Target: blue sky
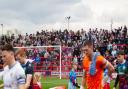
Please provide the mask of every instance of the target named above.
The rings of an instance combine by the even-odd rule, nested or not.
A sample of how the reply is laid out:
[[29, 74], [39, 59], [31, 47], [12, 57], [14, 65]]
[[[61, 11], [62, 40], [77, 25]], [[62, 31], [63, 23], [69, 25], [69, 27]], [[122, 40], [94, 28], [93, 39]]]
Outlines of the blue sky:
[[[78, 30], [82, 28], [86, 29], [89, 27], [99, 27], [110, 28], [110, 22], [112, 18], [114, 23], [113, 25], [114, 27], [126, 24], [127, 26], [128, 22], [128, 10], [127, 12], [128, 6], [128, 1], [126, 0], [0, 0], [0, 23], [3, 24], [4, 24], [4, 32], [6, 32], [8, 30], [12, 30], [17, 29], [23, 33], [28, 32], [30, 33], [35, 32], [38, 30], [45, 29], [50, 29], [48, 30], [57, 29], [63, 29], [67, 28], [67, 20], [64, 18], [67, 16], [71, 16], [70, 23], [70, 29], [74, 29], [74, 30], [78, 29]], [[1, 33], [1, 29], [0, 27], [0, 31]]]

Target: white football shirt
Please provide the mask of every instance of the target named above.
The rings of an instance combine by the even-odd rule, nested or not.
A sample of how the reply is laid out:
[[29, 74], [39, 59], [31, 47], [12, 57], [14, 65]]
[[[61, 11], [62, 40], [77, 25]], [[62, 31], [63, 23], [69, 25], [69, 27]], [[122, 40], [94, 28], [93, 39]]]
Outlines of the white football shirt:
[[9, 68], [9, 66], [6, 66], [4, 69], [4, 71], [0, 72], [0, 80], [3, 80], [4, 82], [4, 89], [18, 89], [18, 86], [21, 84], [25, 84], [25, 80], [26, 76], [25, 78], [25, 73], [19, 62], [17, 62]]

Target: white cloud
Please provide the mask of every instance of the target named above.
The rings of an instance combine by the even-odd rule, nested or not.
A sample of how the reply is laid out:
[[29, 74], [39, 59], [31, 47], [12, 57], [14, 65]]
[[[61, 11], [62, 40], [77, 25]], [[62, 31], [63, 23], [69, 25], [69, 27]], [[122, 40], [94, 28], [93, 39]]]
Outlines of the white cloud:
[[128, 11], [127, 13], [128, 5], [128, 1], [126, 0], [81, 0], [0, 0], [0, 23], [3, 23], [4, 25], [4, 30], [11, 29], [16, 29], [14, 28], [21, 30], [23, 33], [28, 32], [34, 32], [37, 30], [38, 30], [43, 27], [44, 28], [55, 29], [59, 28], [64, 29], [62, 28], [67, 28], [67, 22], [65, 18], [67, 16], [71, 16], [70, 24], [70, 28], [73, 29], [80, 29], [83, 27], [102, 27], [109, 28], [110, 26], [110, 21], [112, 18], [114, 22], [114, 26], [119, 25], [125, 24], [128, 25]]

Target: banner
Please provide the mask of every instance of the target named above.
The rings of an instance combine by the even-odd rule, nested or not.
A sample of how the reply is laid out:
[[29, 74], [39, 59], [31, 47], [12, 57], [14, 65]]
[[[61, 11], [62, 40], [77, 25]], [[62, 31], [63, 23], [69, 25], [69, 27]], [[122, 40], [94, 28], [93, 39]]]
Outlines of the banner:
[[[52, 77], [53, 76], [58, 75], [60, 75], [60, 72], [51, 72]], [[62, 77], [64, 75], [69, 75], [69, 72], [61, 72]], [[83, 72], [76, 72], [77, 76], [82, 76], [83, 74]]]

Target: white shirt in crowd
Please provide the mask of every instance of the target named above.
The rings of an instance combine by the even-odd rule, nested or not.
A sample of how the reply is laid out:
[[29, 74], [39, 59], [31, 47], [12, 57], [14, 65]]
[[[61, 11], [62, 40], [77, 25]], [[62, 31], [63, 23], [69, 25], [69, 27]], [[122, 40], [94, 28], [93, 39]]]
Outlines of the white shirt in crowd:
[[74, 64], [75, 63], [79, 62], [77, 60], [77, 56], [75, 56], [73, 60]]
[[49, 57], [49, 53], [46, 51], [45, 55], [44, 53], [44, 58], [48, 58]]
[[107, 47], [108, 50], [112, 49], [112, 44], [109, 44]]
[[113, 58], [114, 57], [117, 55], [117, 51], [116, 50], [112, 50], [111, 55], [112, 53]]

